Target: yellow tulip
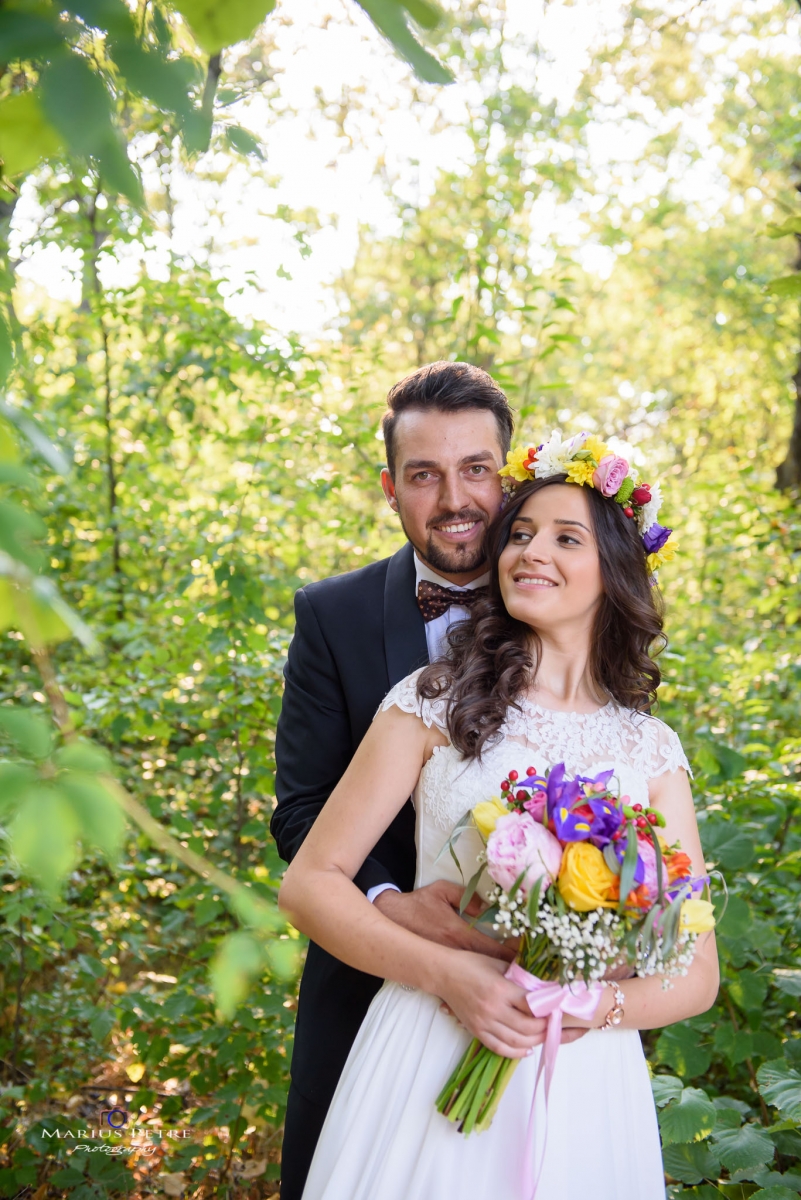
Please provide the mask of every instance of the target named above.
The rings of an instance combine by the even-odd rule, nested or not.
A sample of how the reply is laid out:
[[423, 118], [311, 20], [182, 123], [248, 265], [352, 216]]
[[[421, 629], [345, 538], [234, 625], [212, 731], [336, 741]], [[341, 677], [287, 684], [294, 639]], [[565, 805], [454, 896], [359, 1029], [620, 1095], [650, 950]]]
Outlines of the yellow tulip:
[[700, 934], [712, 930], [715, 926], [714, 906], [709, 901], [693, 898], [689, 898], [681, 905], [680, 922], [683, 931], [693, 934]]
[[618, 877], [609, 869], [600, 850], [590, 843], [581, 841], [568, 844], [564, 850], [557, 886], [565, 902], [576, 911], [586, 912], [601, 907], [615, 907], [617, 903]]
[[510, 810], [504, 801], [497, 797], [492, 797], [489, 801], [481, 802], [473, 808], [473, 816], [475, 824], [485, 841], [493, 831], [499, 818], [509, 814]]

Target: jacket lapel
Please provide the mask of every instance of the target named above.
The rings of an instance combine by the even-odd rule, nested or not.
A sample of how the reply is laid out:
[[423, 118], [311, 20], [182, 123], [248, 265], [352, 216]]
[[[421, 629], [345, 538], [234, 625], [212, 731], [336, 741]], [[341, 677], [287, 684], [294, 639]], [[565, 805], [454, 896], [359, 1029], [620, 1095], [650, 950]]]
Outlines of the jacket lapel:
[[418, 668], [428, 663], [428, 655], [423, 617], [418, 607], [415, 594], [415, 574], [412, 544], [408, 543], [390, 559], [387, 571], [384, 594], [384, 645], [390, 688]]

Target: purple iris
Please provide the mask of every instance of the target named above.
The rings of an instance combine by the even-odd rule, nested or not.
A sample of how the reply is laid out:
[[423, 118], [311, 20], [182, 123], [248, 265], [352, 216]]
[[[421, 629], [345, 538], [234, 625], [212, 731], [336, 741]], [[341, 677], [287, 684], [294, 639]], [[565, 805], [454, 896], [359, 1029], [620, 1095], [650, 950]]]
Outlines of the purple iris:
[[593, 813], [592, 832], [591, 840], [597, 848], [602, 849], [612, 840], [614, 834], [620, 826], [623, 819], [622, 809], [619, 803], [606, 799], [590, 799], [588, 803]]
[[655, 522], [643, 535], [642, 539], [645, 550], [647, 554], [655, 553], [662, 549], [673, 531]]
[[577, 801], [584, 802], [582, 786], [578, 780], [565, 780], [565, 763], [559, 763], [552, 768], [549, 774], [546, 787], [547, 799], [547, 811], [549, 818], [553, 820], [557, 837], [564, 841], [579, 841], [588, 839], [592, 830], [585, 814], [577, 814], [571, 811]]

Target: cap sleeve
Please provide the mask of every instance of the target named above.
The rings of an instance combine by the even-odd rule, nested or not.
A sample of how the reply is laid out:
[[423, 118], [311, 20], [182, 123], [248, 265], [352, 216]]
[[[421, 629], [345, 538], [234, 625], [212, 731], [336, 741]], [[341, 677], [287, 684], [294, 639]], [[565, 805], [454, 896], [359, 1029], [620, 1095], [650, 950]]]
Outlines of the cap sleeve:
[[423, 667], [402, 680], [391, 689], [382, 702], [378, 711], [382, 712], [397, 706], [401, 711], [418, 716], [428, 728], [434, 726], [444, 733], [447, 733], [447, 695], [435, 700], [422, 699], [417, 693], [417, 683]]
[[649, 778], [653, 778], [683, 767], [692, 778], [692, 771], [680, 740], [675, 731], [659, 719], [651, 718], [656, 728], [656, 735], [651, 751], [649, 769]]

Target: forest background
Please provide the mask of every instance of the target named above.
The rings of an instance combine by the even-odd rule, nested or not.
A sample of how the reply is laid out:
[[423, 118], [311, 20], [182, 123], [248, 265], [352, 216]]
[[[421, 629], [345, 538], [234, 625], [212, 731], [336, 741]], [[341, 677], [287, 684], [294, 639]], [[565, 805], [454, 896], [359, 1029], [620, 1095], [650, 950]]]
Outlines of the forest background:
[[[660, 1114], [668, 1195], [788, 1200], [801, 1194], [800, 689], [801, 682], [799, 304], [801, 14], [785, 0], [620, 5], [604, 0], [549, 4], [375, 0], [215, 6], [88, 0], [62, 7], [23, 3], [0, 7], [0, 114], [2, 273], [0, 456], [0, 813], [4, 829], [0, 852], [0, 1196], [273, 1196], [280, 1176], [280, 1141], [302, 941], [276, 918], [274, 899], [282, 868], [270, 839], [274, 732], [296, 588], [393, 552], [403, 537], [380, 497], [378, 424], [387, 387], [414, 366], [443, 357], [473, 361], [494, 373], [516, 407], [521, 438], [536, 441], [553, 426], [602, 431], [663, 487], [682, 555], [663, 572], [669, 634], [659, 711], [679, 730], [695, 768], [695, 792], [707, 860], [725, 873], [730, 895], [720, 926], [722, 989], [709, 1014], [645, 1037]], [[124, 1155], [71, 1154], [70, 1138], [122, 1109]]]

